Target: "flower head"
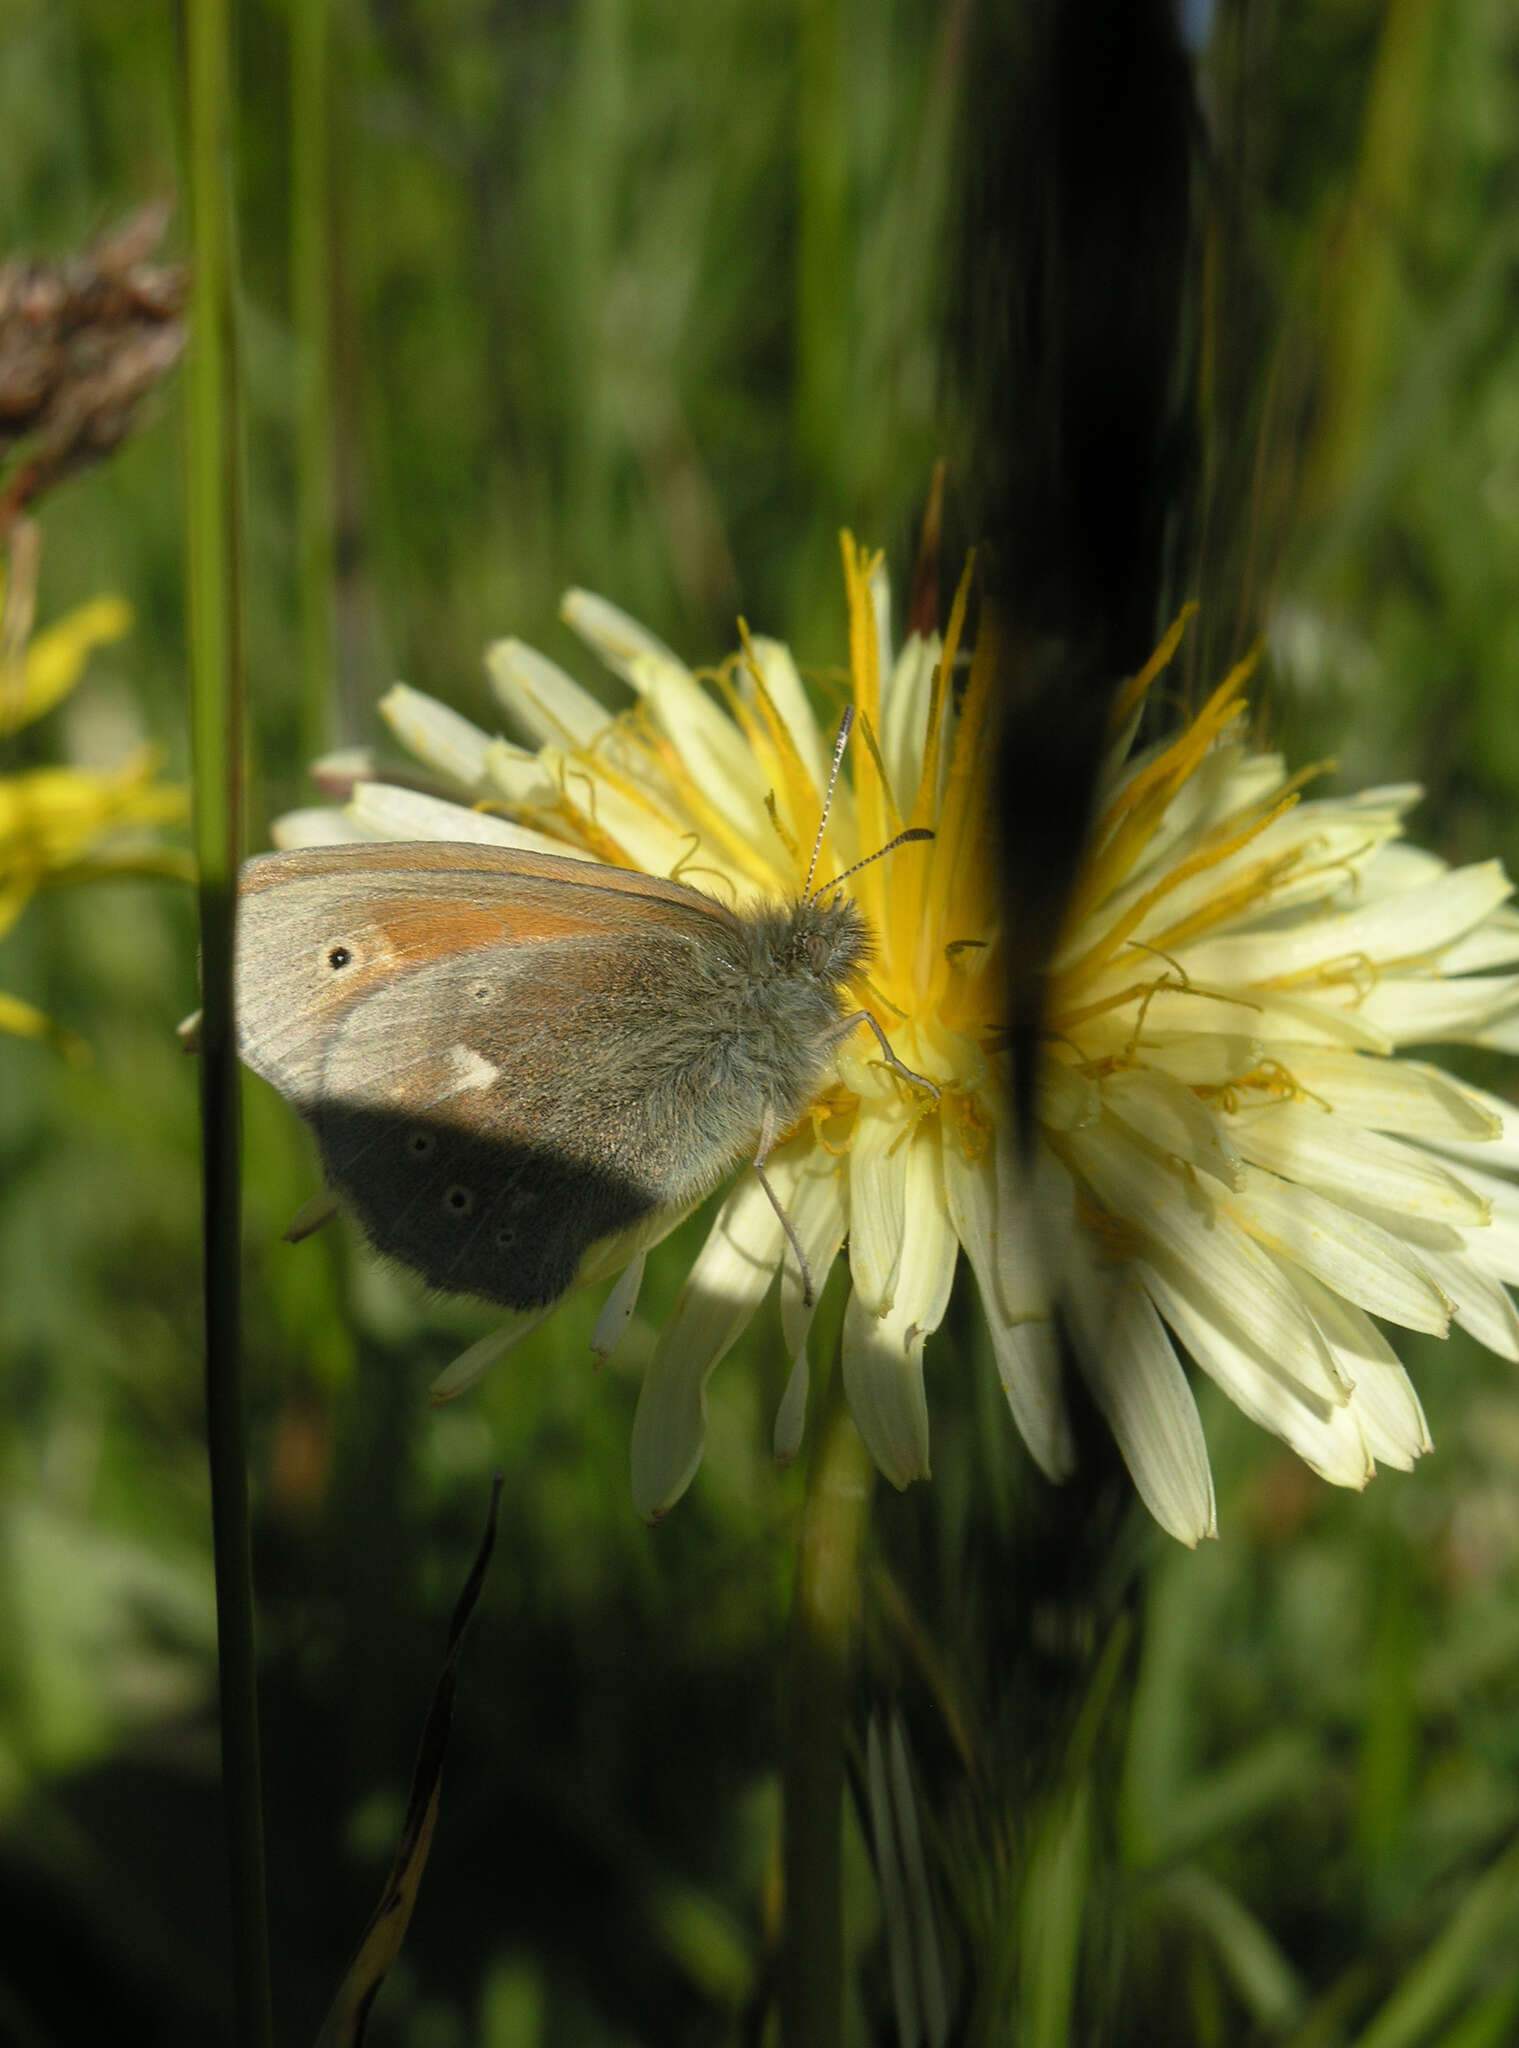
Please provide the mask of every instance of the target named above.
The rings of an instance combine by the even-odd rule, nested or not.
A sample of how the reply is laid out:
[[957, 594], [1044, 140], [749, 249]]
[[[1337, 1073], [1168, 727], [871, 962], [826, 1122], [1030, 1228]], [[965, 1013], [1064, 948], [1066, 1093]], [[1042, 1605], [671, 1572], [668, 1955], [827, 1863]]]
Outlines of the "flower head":
[[[190, 874], [187, 856], [160, 850], [145, 852], [137, 840], [141, 828], [179, 820], [185, 814], [184, 790], [162, 783], [156, 753], [145, 748], [110, 769], [51, 765], [0, 775], [0, 940], [8, 933], [40, 886], [135, 872]], [[118, 598], [100, 596], [32, 636], [13, 661], [0, 660], [0, 739], [43, 716], [74, 689], [94, 648], [119, 638], [130, 626], [130, 611]], [[38, 1009], [0, 991], [0, 1030], [74, 1045]], [[0, 614], [6, 581], [0, 573]]]
[[[1097, 823], [1053, 970], [1032, 1148], [1025, 1154], [1010, 1124], [1003, 942], [993, 877], [994, 619], [964, 659], [964, 585], [945, 634], [892, 647], [885, 570], [844, 538], [852, 698], [860, 733], [824, 823], [820, 874], [840, 875], [912, 826], [935, 835], [864, 866], [849, 882], [876, 946], [860, 991], [898, 1065], [863, 1030], [843, 1044], [810, 1115], [769, 1157], [770, 1179], [814, 1274], [849, 1250], [841, 1367], [851, 1411], [878, 1466], [900, 1487], [930, 1470], [924, 1346], [944, 1317], [961, 1252], [974, 1273], [1003, 1388], [1024, 1441], [1051, 1478], [1070, 1471], [1072, 1438], [1062, 1381], [1062, 1331], [1146, 1503], [1165, 1528], [1190, 1543], [1215, 1527], [1208, 1455], [1178, 1345], [1245, 1410], [1336, 1484], [1363, 1485], [1378, 1460], [1406, 1468], [1430, 1441], [1416, 1395], [1376, 1321], [1442, 1333], [1453, 1318], [1504, 1355], [1519, 1358], [1519, 1321], [1502, 1283], [1519, 1277], [1519, 1191], [1485, 1167], [1519, 1167], [1519, 1123], [1512, 1109], [1398, 1050], [1434, 1038], [1519, 1047], [1519, 972], [1519, 921], [1497, 862], [1455, 870], [1399, 841], [1412, 786], [1306, 801], [1279, 758], [1249, 746], [1244, 667], [1229, 676], [1179, 736], [1133, 753], [1144, 695], [1176, 647], [1181, 623], [1120, 697]], [[507, 640], [487, 657], [495, 689], [532, 748], [497, 740], [403, 685], [382, 706], [394, 732], [463, 802], [375, 783], [352, 756], [327, 768], [353, 794], [345, 810], [293, 813], [276, 834], [285, 845], [337, 838], [480, 838], [567, 852], [680, 878], [736, 903], [797, 896], [809, 868], [829, 765], [829, 744], [786, 647], [750, 635], [706, 687], [669, 650], [605, 601], [572, 591], [563, 616], [637, 695], [633, 711], [615, 717], [543, 656]], [[662, 1513], [687, 1485], [702, 1455], [707, 1378], [781, 1272], [781, 1323], [793, 1366], [774, 1431], [778, 1457], [796, 1452], [806, 1403], [809, 1304], [781, 1221], [753, 1174], [742, 1174], [717, 1215], [649, 1364], [635, 1427], [632, 1479], [643, 1512]], [[632, 1310], [645, 1246], [673, 1217], [589, 1257], [582, 1279], [626, 1267], [602, 1314], [597, 1343], [608, 1347]], [[477, 1346], [444, 1379], [453, 1392], [514, 1341], [536, 1314]]]

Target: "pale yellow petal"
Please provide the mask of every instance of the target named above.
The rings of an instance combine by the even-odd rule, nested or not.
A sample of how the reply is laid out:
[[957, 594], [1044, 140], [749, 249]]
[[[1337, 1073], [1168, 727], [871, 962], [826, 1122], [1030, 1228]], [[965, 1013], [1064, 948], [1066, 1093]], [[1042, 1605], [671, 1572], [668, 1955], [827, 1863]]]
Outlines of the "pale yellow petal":
[[902, 1489], [916, 1479], [929, 1477], [929, 1426], [922, 1367], [923, 1335], [893, 1311], [884, 1316], [873, 1316], [853, 1290], [845, 1314], [842, 1342], [844, 1385], [850, 1413], [875, 1464], [892, 1484]]
[[517, 639], [505, 638], [489, 646], [485, 657], [488, 674], [498, 700], [528, 737], [540, 745], [590, 747], [612, 722], [611, 712], [555, 663]]
[[[945, 1121], [943, 1165], [946, 1200], [952, 1225], [975, 1275], [999, 1377], [1019, 1432], [1042, 1470], [1053, 1480], [1065, 1479], [1073, 1467], [1073, 1443], [1063, 1390], [1058, 1346], [1054, 1338], [1041, 1248], [1032, 1242], [1032, 1211], [1021, 1177], [1017, 1177], [1018, 1199], [999, 1199], [996, 1161], [985, 1153], [968, 1157], [961, 1138]], [[1009, 1255], [1004, 1248], [1009, 1235], [1019, 1242]]]
[[[749, 644], [758, 664], [765, 689], [820, 796], [826, 784], [829, 766], [829, 747], [812, 709], [791, 651], [784, 643], [756, 635]], [[852, 803], [849, 790], [836, 791], [835, 806]]]
[[1008, 1321], [996, 1295], [981, 1284], [981, 1299], [991, 1339], [998, 1377], [1014, 1421], [1034, 1460], [1049, 1479], [1058, 1483], [1069, 1477], [1075, 1465], [1074, 1438], [1065, 1397], [1060, 1344], [1051, 1320]]
[[1337, 1406], [1325, 1406], [1279, 1370], [1269, 1348], [1269, 1338], [1259, 1342], [1218, 1318], [1211, 1302], [1196, 1289], [1196, 1274], [1173, 1263], [1159, 1259], [1136, 1262], [1135, 1271], [1162, 1315], [1195, 1362], [1251, 1420], [1280, 1437], [1311, 1468], [1335, 1484], [1359, 1488], [1372, 1476], [1373, 1462], [1348, 1399]]
[[1161, 1072], [1138, 1068], [1114, 1073], [1102, 1088], [1102, 1100], [1120, 1119], [1158, 1151], [1201, 1170], [1228, 1189], [1239, 1187], [1244, 1169], [1239, 1154], [1220, 1120], [1193, 1090]]
[[367, 830], [345, 810], [329, 807], [308, 807], [283, 814], [270, 826], [270, 838], [276, 849], [287, 850], [318, 846], [373, 842], [377, 835]]
[[463, 785], [470, 794], [478, 793], [485, 782], [490, 737], [453, 709], [399, 681], [380, 700], [379, 708], [388, 725], [413, 756], [435, 772]]
[[1278, 1265], [1234, 1224], [1203, 1185], [1160, 1163], [1120, 1135], [1122, 1127], [1105, 1123], [1076, 1134], [1069, 1142], [1072, 1159], [1114, 1219], [1170, 1262], [1168, 1269], [1187, 1273], [1189, 1294], [1207, 1303], [1209, 1316], [1247, 1342], [1260, 1344], [1275, 1361], [1275, 1370], [1300, 1385], [1304, 1398], [1326, 1412], [1345, 1397], [1326, 1345]]
[[[1452, 1305], [1436, 1286], [1420, 1256], [1392, 1233], [1304, 1187], [1294, 1185], [1260, 1169], [1243, 1167], [1239, 1192], [1225, 1201], [1224, 1210], [1269, 1251], [1316, 1277], [1344, 1298], [1399, 1325], [1445, 1337]], [[1302, 1271], [1293, 1280], [1301, 1293]]]
[[[784, 1200], [788, 1216], [807, 1260], [816, 1298], [807, 1304], [794, 1253], [788, 1244], [783, 1255], [781, 1291], [781, 1328], [786, 1349], [794, 1361], [804, 1357], [808, 1332], [831, 1267], [842, 1246], [848, 1229], [847, 1192], [843, 1163], [809, 1138], [795, 1142], [795, 1177]], [[785, 1161], [790, 1146], [771, 1156], [772, 1183], [774, 1165]]]
[[553, 1308], [549, 1306], [512, 1312], [507, 1320], [460, 1355], [434, 1380], [429, 1390], [430, 1400], [437, 1406], [456, 1398], [479, 1382], [489, 1370], [519, 1344], [547, 1318]]
[[646, 1254], [641, 1252], [634, 1257], [624, 1269], [605, 1299], [594, 1327], [590, 1348], [596, 1359], [603, 1362], [611, 1356], [624, 1334], [635, 1310], [646, 1263]]
[[1370, 1057], [1350, 1051], [1320, 1047], [1276, 1048], [1272, 1051], [1300, 1089], [1330, 1105], [1337, 1115], [1363, 1127], [1427, 1141], [1488, 1141], [1502, 1134], [1503, 1118], [1484, 1106], [1479, 1095], [1435, 1067], [1411, 1060]]
[[1451, 979], [1383, 974], [1359, 1002], [1358, 1014], [1364, 1023], [1383, 1032], [1390, 1045], [1472, 1042], [1488, 1043], [1501, 1050], [1512, 1050], [1506, 1039], [1515, 1030], [1513, 1020], [1519, 1009], [1519, 976], [1472, 975]]
[[905, 816], [910, 816], [923, 769], [928, 719], [934, 675], [942, 651], [937, 634], [924, 638], [915, 633], [909, 637], [889, 674], [884, 696], [881, 744], [897, 808]]
[[1424, 1414], [1405, 1369], [1368, 1315], [1307, 1275], [1300, 1281], [1305, 1300], [1353, 1386], [1352, 1406], [1372, 1458], [1400, 1470], [1410, 1470], [1416, 1458], [1433, 1447]]
[[1449, 946], [1501, 905], [1513, 891], [1500, 862], [1494, 860], [1446, 873], [1397, 895], [1337, 915], [1304, 917], [1289, 926], [1220, 937], [1191, 946], [1186, 953], [1187, 972], [1207, 982], [1240, 984], [1293, 975], [1334, 962], [1360, 958], [1386, 962], [1417, 959]]
[[1503, 1284], [1469, 1255], [1421, 1250], [1420, 1259], [1434, 1282], [1453, 1304], [1454, 1320], [1483, 1345], [1505, 1359], [1519, 1361], [1519, 1316]]
[[1095, 1258], [1083, 1258], [1072, 1275], [1065, 1304], [1082, 1372], [1108, 1424], [1142, 1499], [1160, 1526], [1189, 1546], [1217, 1532], [1215, 1500], [1206, 1444], [1190, 1387], [1162, 1321], [1138, 1280], [1124, 1269], [1104, 1269]]
[[670, 1509], [689, 1485], [701, 1461], [706, 1429], [706, 1385], [712, 1371], [748, 1323], [768, 1289], [779, 1260], [783, 1237], [779, 1219], [754, 1174], [746, 1174], [725, 1202], [685, 1282], [672, 1315], [660, 1335], [646, 1371], [634, 1422], [631, 1453], [632, 1487], [636, 1508], [647, 1519], [656, 1520]]
[[1367, 1203], [1461, 1226], [1483, 1221], [1485, 1205], [1459, 1178], [1459, 1173], [1412, 1144], [1358, 1127], [1313, 1103], [1288, 1101], [1227, 1117], [1227, 1129], [1238, 1150], [1251, 1163], [1349, 1204]]
[[365, 782], [355, 792], [346, 814], [363, 838], [395, 842], [428, 841], [487, 844], [581, 858], [582, 850], [499, 816], [389, 784]]
[[909, 1333], [931, 1334], [940, 1326], [949, 1302], [960, 1246], [947, 1197], [941, 1141], [933, 1119], [921, 1121], [907, 1145], [904, 1178], [904, 1232], [892, 1310]]
[[491, 790], [507, 805], [530, 809], [553, 809], [559, 800], [560, 789], [538, 753], [517, 747], [501, 739], [494, 739], [488, 746], [485, 759], [485, 774]]
[[853, 1283], [867, 1314], [881, 1314], [890, 1308], [902, 1254], [906, 1203], [906, 1166], [910, 1124], [895, 1101], [862, 1101], [848, 1157], [849, 1187], [849, 1257]]

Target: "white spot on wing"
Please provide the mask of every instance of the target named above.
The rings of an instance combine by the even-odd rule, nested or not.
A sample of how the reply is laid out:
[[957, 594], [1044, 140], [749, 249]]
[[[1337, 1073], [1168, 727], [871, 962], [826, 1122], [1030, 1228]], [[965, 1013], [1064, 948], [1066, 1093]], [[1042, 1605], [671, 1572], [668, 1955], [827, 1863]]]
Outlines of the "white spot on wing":
[[489, 1088], [498, 1078], [499, 1068], [474, 1049], [460, 1043], [448, 1048], [447, 1063], [451, 1078], [449, 1084], [441, 1091], [439, 1100], [467, 1092], [476, 1092]]

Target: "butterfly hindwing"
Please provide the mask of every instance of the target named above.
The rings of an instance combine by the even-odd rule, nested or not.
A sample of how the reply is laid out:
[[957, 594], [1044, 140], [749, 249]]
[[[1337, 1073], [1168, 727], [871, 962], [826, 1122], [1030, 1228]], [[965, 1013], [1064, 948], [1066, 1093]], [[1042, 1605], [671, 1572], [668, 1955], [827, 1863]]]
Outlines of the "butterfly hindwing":
[[658, 1015], [682, 1006], [681, 977], [690, 973], [689, 950], [678, 933], [654, 933], [636, 951], [604, 933], [587, 931], [531, 948], [495, 947], [423, 968], [364, 997], [338, 1026], [322, 1067], [319, 1104], [310, 1112], [327, 1175], [340, 1189], [379, 1248], [416, 1268], [431, 1284], [525, 1307], [552, 1299], [569, 1285], [588, 1246], [676, 1198], [682, 1203], [717, 1178], [730, 1155], [696, 1141], [686, 1144], [676, 1173], [650, 1171], [659, 1125], [652, 1117], [647, 1051], [629, 1061], [629, 1042], [645, 1048], [658, 1037]]

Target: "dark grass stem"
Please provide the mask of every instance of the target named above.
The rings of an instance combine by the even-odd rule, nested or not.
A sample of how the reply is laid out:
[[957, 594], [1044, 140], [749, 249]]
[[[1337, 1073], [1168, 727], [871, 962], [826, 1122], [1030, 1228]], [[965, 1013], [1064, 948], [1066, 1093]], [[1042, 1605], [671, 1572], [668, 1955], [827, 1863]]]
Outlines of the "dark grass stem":
[[858, 1621], [862, 1556], [873, 1470], [843, 1397], [839, 1346], [821, 1396], [808, 1476], [788, 1653], [782, 1832], [784, 1896], [779, 1982], [781, 2036], [786, 2048], [834, 2048], [841, 2038], [843, 1999], [842, 1829], [844, 1777], [844, 1729]]
[[203, 1250], [207, 1424], [218, 1623], [222, 1781], [230, 1872], [236, 2041], [240, 2048], [267, 2048], [272, 2039], [247, 1476], [247, 1438], [240, 1344], [240, 1124], [232, 1007], [233, 921], [241, 826], [243, 636], [232, 143], [233, 101], [228, 0], [184, 0], [185, 157], [191, 245], [192, 305], [189, 355], [186, 520], [195, 849], [198, 863], [202, 986], [200, 1045], [203, 1177]]
[[333, 310], [333, 239], [331, 229], [331, 59], [332, 13], [328, 0], [301, 0], [291, 14], [291, 299], [296, 361], [296, 427], [295, 444], [298, 607], [301, 655], [301, 730], [303, 759], [309, 761], [330, 747], [335, 579], [334, 525], [335, 485], [332, 368]]

